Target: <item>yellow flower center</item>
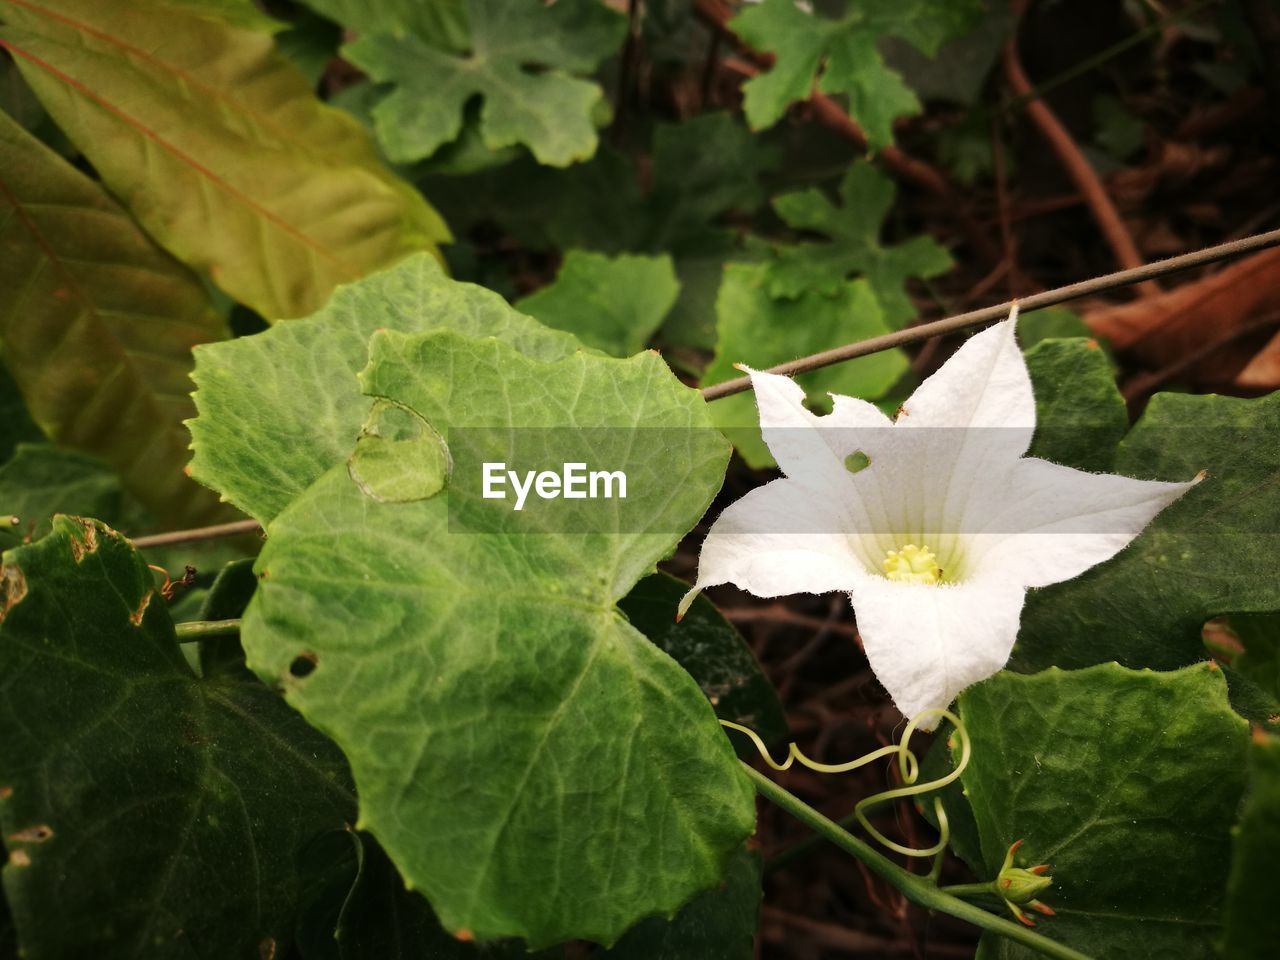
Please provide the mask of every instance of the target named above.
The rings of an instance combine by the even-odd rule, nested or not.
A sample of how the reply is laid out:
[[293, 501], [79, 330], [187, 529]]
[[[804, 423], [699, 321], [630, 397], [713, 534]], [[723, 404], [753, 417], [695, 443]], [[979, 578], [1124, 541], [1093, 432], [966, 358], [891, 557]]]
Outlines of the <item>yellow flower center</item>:
[[936, 560], [935, 554], [928, 548], [907, 543], [901, 550], [888, 552], [883, 562], [886, 577], [894, 581], [931, 584], [939, 582], [943, 572]]

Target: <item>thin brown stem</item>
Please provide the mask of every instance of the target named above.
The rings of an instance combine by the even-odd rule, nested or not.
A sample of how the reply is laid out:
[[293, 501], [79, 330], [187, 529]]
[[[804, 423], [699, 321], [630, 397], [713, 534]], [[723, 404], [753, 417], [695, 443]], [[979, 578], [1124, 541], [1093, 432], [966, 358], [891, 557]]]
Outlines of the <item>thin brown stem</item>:
[[[1028, 115], [1057, 157], [1065, 172], [1077, 187], [1120, 267], [1128, 270], [1142, 265], [1143, 260], [1131, 235], [1101, 180], [1068, 131], [1047, 104], [1036, 96], [1018, 55], [1018, 31], [1016, 23], [1003, 50], [1006, 79], [1014, 96], [1024, 100]], [[1158, 294], [1162, 290], [1153, 280], [1147, 279], [1134, 285], [1143, 296]], [[1011, 0], [1016, 18], [1020, 19], [1026, 5], [1025, 0]]]
[[[1035, 294], [1017, 301], [1021, 312], [1025, 313], [1207, 264], [1280, 245], [1280, 229], [1109, 274]], [[841, 346], [769, 368], [767, 372], [786, 375], [795, 375], [882, 351], [926, 340], [933, 337], [987, 324], [1005, 318], [1015, 303], [1010, 301]], [[750, 390], [750, 378], [741, 377], [701, 389], [703, 398], [708, 401]]]
[[216, 539], [261, 532], [262, 526], [255, 520], [243, 520], [205, 527], [170, 532], [134, 538], [132, 542], [137, 549], [146, 549]]

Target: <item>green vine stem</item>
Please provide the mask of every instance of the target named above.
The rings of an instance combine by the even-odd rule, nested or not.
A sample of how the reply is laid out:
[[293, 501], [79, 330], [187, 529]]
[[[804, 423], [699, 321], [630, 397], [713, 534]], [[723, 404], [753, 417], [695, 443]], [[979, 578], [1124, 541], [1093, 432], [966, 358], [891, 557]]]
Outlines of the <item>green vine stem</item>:
[[214, 621], [196, 621], [179, 623], [175, 625], [175, 632], [179, 643], [188, 643], [205, 639], [239, 634], [241, 622], [239, 618]]
[[1001, 899], [999, 894], [991, 882], [947, 885], [938, 888], [945, 893], [962, 898], [993, 897], [997, 900]]
[[1019, 943], [1043, 955], [1061, 960], [1092, 960], [1087, 955], [1049, 939], [1030, 929], [996, 916], [941, 889], [931, 880], [908, 872], [880, 853], [869, 844], [854, 836], [744, 762], [743, 767], [758, 793], [864, 864], [899, 890], [911, 901], [927, 909], [939, 911], [966, 921]]

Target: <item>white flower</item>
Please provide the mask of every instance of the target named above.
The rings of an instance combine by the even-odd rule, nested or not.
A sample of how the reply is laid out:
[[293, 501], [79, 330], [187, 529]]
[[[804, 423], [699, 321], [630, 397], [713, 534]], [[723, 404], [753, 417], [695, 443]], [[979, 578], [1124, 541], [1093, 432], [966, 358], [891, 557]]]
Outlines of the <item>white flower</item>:
[[1007, 661], [1015, 641], [1026, 590], [1070, 579], [1119, 552], [1164, 508], [1198, 482], [1166, 483], [1087, 473], [1026, 456], [1035, 426], [1035, 407], [1029, 373], [1015, 339], [1016, 309], [1009, 319], [972, 337], [904, 403], [894, 422], [866, 401], [833, 394], [833, 413], [818, 417], [803, 407], [804, 391], [789, 378], [750, 370], [763, 436], [785, 476], [754, 490], [722, 512], [703, 543], [696, 586], [682, 602], [681, 614], [700, 589], [729, 582], [761, 597], [838, 591], [849, 592], [869, 664], [905, 716], [948, 706], [961, 690], [998, 672]]

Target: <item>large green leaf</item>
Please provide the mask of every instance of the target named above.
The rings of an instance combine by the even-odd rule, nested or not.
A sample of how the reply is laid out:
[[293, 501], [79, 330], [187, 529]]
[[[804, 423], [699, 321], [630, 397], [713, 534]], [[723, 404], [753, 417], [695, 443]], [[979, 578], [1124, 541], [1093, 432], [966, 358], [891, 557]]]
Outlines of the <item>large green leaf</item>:
[[1173, 668], [1205, 657], [1200, 628], [1209, 618], [1226, 613], [1280, 610], [1280, 580], [1264, 559], [1280, 538], [1280, 499], [1274, 494], [1280, 479], [1280, 449], [1274, 440], [1280, 430], [1280, 395], [1250, 400], [1220, 397], [1161, 394], [1153, 398], [1143, 418], [1120, 445], [1115, 471], [1138, 478], [1187, 481], [1205, 469], [1207, 478], [1159, 516], [1138, 539], [1113, 560], [1074, 580], [1030, 593], [1011, 665], [1020, 670], [1035, 670], [1051, 664], [1068, 667], [1115, 660], [1133, 667]]
[[4, 345], [3, 359], [26, 399], [27, 408], [51, 438], [103, 458], [120, 473], [129, 489], [161, 518], [174, 522], [196, 522], [209, 518], [217, 503], [182, 474], [188, 443], [180, 421], [191, 412], [189, 372], [192, 346], [226, 335], [197, 277], [153, 244], [102, 188], [0, 113], [0, 338]]
[[603, 254], [570, 250], [554, 283], [517, 302], [515, 307], [550, 327], [571, 332], [584, 344], [615, 356], [630, 356], [643, 348], [675, 302], [680, 288], [670, 256], [621, 255], [613, 259]]
[[376, 80], [394, 84], [393, 92], [373, 110], [379, 139], [393, 160], [410, 161], [427, 157], [461, 133], [467, 101], [481, 97], [480, 131], [487, 148], [494, 150], [517, 143], [526, 144], [540, 163], [561, 166], [589, 158], [596, 150], [597, 140], [592, 114], [602, 99], [601, 87], [576, 75], [590, 72], [620, 45], [627, 25], [624, 17], [597, 0], [561, 0], [548, 6], [533, 0], [467, 0], [470, 37], [466, 52], [458, 52], [451, 38], [436, 33], [376, 29], [344, 47], [344, 55]]
[[[1131, 671], [1112, 663], [1072, 672], [1051, 669], [1029, 677], [1005, 672], [961, 694], [959, 708], [973, 743], [972, 759], [962, 778], [979, 827], [988, 880], [996, 876], [1009, 845], [1021, 839], [1020, 864], [1050, 863], [1054, 886], [1042, 897], [1058, 914], [1038, 921], [1040, 932], [1097, 958], [1197, 959], [1214, 957], [1221, 900], [1230, 857], [1231, 826], [1244, 788], [1248, 725], [1229, 708], [1222, 672], [1206, 663], [1169, 673]], [[986, 936], [979, 953], [983, 958], [1030, 958], [1038, 954], [1008, 940]]]
[[1035, 394], [1037, 430], [1029, 455], [1084, 470], [1106, 473], [1114, 469], [1117, 446], [1128, 431], [1128, 417], [1125, 403], [1116, 385], [1110, 362], [1095, 341], [1080, 338], [1039, 340], [1025, 355]]
[[633, 927], [614, 948], [600, 955], [615, 960], [751, 960], [755, 957], [754, 942], [761, 898], [762, 860], [758, 851], [742, 848], [731, 862], [724, 882], [720, 888], [698, 896], [669, 921], [659, 918], [650, 918]]
[[68, 957], [225, 958], [274, 955], [274, 942], [291, 933], [298, 891], [297, 857], [316, 833], [341, 827], [355, 803], [339, 752], [261, 684], [221, 677], [198, 681], [182, 657], [164, 603], [153, 588], [152, 573], [123, 537], [97, 522], [59, 517], [50, 537], [4, 554], [0, 631], [0, 820], [9, 856], [2, 878], [25, 958], [59, 960]]
[[774, 66], [744, 84], [744, 109], [753, 128], [762, 129], [777, 123], [790, 103], [809, 99], [815, 84], [823, 93], [847, 95], [849, 113], [862, 126], [873, 149], [893, 142], [892, 123], [896, 118], [920, 112], [920, 103], [899, 74], [886, 65], [877, 46], [884, 36], [898, 37], [931, 56], [944, 39], [963, 31], [982, 8], [975, 0], [862, 0], [844, 5], [844, 15], [835, 21], [819, 16], [789, 0], [765, 0], [757, 5], [749, 6], [730, 23], [730, 28], [755, 49], [775, 54]]
[[881, 224], [893, 204], [895, 190], [891, 182], [868, 163], [851, 165], [840, 186], [841, 205], [837, 207], [820, 189], [807, 189], [776, 197], [772, 204], [781, 218], [796, 229], [822, 234], [831, 239], [826, 243], [805, 243], [781, 248], [767, 275], [767, 288], [774, 297], [797, 297], [811, 291], [833, 294], [851, 274], [864, 275], [881, 304], [885, 322], [896, 329], [914, 318], [917, 311], [902, 287], [907, 277], [932, 277], [949, 270], [953, 262], [944, 248], [925, 235], [887, 248], [880, 243]]
[[271, 319], [304, 315], [317, 308], [337, 283], [349, 281], [449, 237], [441, 220], [419, 195], [383, 166], [370, 139], [352, 118], [317, 101], [302, 74], [274, 51], [270, 35], [240, 28], [154, 0], [102, 3], [95, 0], [0, 0], [0, 46], [9, 51], [51, 114], [148, 232], [179, 259], [207, 273], [229, 294]]
[[[577, 936], [609, 943], [647, 913], [671, 913], [692, 895], [719, 882], [730, 855], [753, 826], [751, 791], [704, 695], [688, 674], [628, 624], [614, 605], [697, 520], [720, 484], [727, 455], [696, 393], [680, 385], [655, 354], [616, 360], [580, 353], [554, 361], [535, 358], [496, 338], [475, 339], [444, 331], [408, 335], [385, 330], [372, 337], [365, 390], [415, 413], [447, 440], [454, 467], [446, 493], [396, 504], [367, 495], [340, 464], [273, 521], [258, 568], [263, 580], [244, 620], [243, 639], [251, 668], [285, 687], [288, 700], [344, 747], [359, 787], [362, 827], [374, 833], [413, 887], [426, 893], [448, 931], [466, 930], [481, 939], [518, 934], [537, 946]], [[536, 454], [543, 465], [586, 459], [593, 468], [626, 471], [626, 500], [535, 502], [522, 514], [479, 493], [479, 463], [500, 460], [523, 469]]]
[[[733, 365], [741, 363], [760, 370], [838, 344], [888, 333], [878, 302], [866, 280], [843, 282], [833, 295], [814, 292], [792, 299], [775, 299], [767, 293], [767, 264], [727, 264], [716, 303], [718, 343], [716, 356], [702, 379], [706, 386], [742, 375]], [[907, 371], [906, 355], [896, 348], [798, 376], [812, 404], [829, 410], [828, 392], [871, 399], [879, 398]], [[749, 466], [764, 467], [774, 462], [760, 435], [753, 393], [747, 392], [716, 400], [711, 405], [713, 418], [731, 439]]]
[[392, 269], [338, 289], [324, 307], [306, 320], [280, 325], [266, 332], [196, 350], [197, 418], [190, 423], [192, 442], [191, 476], [213, 488], [250, 515], [266, 523], [331, 467], [346, 460], [373, 405], [361, 392], [355, 376], [367, 361], [367, 339], [379, 328], [413, 331], [445, 327], [476, 336], [500, 336], [532, 355], [552, 359], [571, 353], [578, 345], [572, 336], [550, 330], [512, 310], [499, 295], [475, 286], [449, 281], [431, 256], [410, 257]]
[[54, 514], [62, 512], [103, 518], [118, 523], [122, 507], [122, 492], [118, 478], [101, 461], [45, 443], [19, 445], [10, 459], [0, 465], [0, 548], [6, 549], [26, 539], [37, 539], [48, 533]]
[[1275, 865], [1280, 859], [1280, 737], [1258, 734], [1252, 746], [1250, 756], [1251, 777], [1250, 790], [1239, 824], [1235, 829], [1234, 853], [1224, 911], [1225, 937], [1223, 955], [1231, 960], [1271, 960], [1280, 941], [1280, 911], [1275, 910]]
[[643, 578], [618, 605], [633, 626], [679, 663], [697, 681], [720, 718], [749, 726], [768, 743], [786, 738], [789, 728], [777, 692], [737, 630], [704, 595], [697, 596], [679, 622], [675, 616], [678, 604], [688, 590], [688, 584], [661, 572]]

